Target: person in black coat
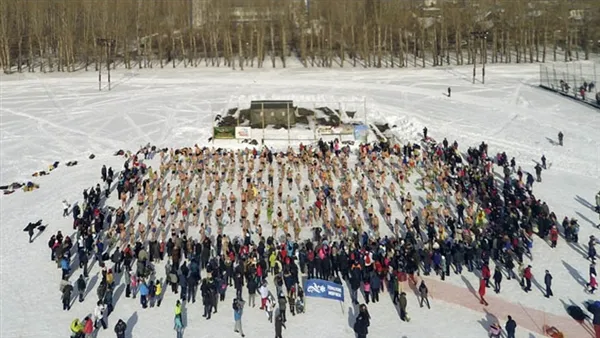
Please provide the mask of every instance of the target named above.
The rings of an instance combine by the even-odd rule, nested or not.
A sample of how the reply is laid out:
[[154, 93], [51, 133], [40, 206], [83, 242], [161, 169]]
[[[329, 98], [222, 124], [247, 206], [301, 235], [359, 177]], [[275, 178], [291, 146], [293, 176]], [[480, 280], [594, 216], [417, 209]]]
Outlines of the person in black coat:
[[513, 320], [511, 316], [508, 316], [508, 319], [505, 325], [505, 327], [507, 334], [507, 338], [515, 338], [515, 333], [517, 325], [515, 321]]
[[68, 283], [62, 287], [62, 298], [63, 310], [70, 310], [70, 305], [73, 288], [73, 286], [69, 283]]
[[553, 296], [553, 293], [551, 288], [552, 284], [552, 276], [547, 269], [545, 272], [544, 281], [546, 288], [546, 292], [545, 297], [548, 298], [551, 296]]
[[207, 320], [211, 318], [212, 309], [213, 305], [213, 298], [212, 289], [207, 279], [204, 279], [201, 285], [200, 290], [201, 288], [201, 293], [204, 309], [203, 318], [204, 316]]
[[278, 313], [275, 319], [275, 338], [282, 338], [282, 328], [286, 328], [287, 329], [284, 322], [282, 317], [280, 313]]
[[80, 275], [76, 282], [79, 298], [79, 302], [83, 302], [84, 301], [85, 291], [87, 286], [83, 275]]
[[370, 316], [366, 307], [363, 303], [359, 308], [359, 313], [356, 319], [354, 326], [354, 331], [357, 335], [357, 338], [366, 338], [368, 333], [368, 328], [370, 325]]
[[127, 324], [121, 319], [120, 318], [114, 328], [114, 330], [117, 336], [117, 338], [125, 338], [125, 336], [127, 328]]
[[493, 276], [494, 282], [494, 289], [495, 293], [499, 293], [501, 288], [501, 283], [503, 276], [502, 274], [499, 266], [496, 266], [495, 271]]

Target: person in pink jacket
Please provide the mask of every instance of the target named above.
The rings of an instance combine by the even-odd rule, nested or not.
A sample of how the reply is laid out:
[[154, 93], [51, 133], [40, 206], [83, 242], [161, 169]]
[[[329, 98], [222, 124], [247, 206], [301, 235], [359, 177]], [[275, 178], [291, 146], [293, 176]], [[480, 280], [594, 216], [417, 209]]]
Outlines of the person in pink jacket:
[[363, 284], [364, 295], [366, 304], [369, 304], [369, 301], [371, 289], [370, 281], [365, 281]]

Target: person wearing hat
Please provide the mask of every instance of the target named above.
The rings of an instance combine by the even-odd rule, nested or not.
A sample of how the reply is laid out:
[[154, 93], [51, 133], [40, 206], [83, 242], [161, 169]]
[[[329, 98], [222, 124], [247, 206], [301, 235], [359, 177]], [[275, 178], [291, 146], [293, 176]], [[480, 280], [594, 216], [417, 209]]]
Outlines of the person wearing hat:
[[545, 272], [544, 281], [546, 288], [546, 293], [545, 297], [548, 298], [551, 296], [553, 296], [553, 293], [551, 288], [552, 284], [552, 276], [547, 269]]

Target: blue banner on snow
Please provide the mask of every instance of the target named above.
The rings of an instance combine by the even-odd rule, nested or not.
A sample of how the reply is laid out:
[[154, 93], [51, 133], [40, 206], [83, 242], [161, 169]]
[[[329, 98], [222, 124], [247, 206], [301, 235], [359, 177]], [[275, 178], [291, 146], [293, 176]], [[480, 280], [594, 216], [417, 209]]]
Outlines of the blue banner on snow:
[[324, 280], [318, 279], [309, 279], [306, 283], [304, 290], [305, 290], [305, 295], [311, 297], [316, 297], [337, 300], [343, 302], [344, 298], [343, 286], [335, 283]]

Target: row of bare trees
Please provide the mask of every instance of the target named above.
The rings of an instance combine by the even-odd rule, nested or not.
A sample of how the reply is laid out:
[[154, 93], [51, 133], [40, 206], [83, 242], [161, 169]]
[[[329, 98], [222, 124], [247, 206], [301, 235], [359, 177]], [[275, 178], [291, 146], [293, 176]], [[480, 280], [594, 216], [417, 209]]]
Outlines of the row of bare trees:
[[[65, 71], [96, 69], [104, 62], [129, 68], [223, 66], [235, 68], [254, 67], [284, 67], [292, 57], [307, 67], [357, 66], [364, 67], [417, 67], [467, 64], [482, 61], [504, 63], [540, 62], [590, 58], [590, 54], [599, 52], [600, 30], [600, 1], [582, 0], [481, 0], [477, 1], [451, 0], [426, 1], [420, 0], [395, 1], [383, 0], [167, 0], [14, 0], [0, 2], [0, 62], [4, 72]], [[487, 32], [486, 39], [474, 39], [472, 32]]]

